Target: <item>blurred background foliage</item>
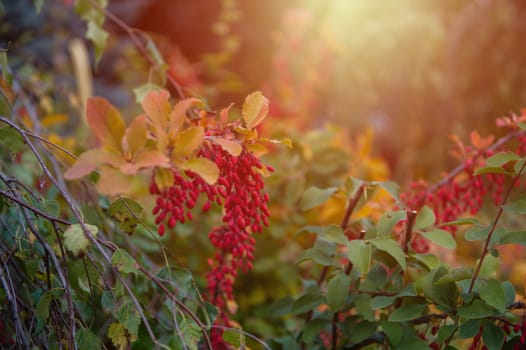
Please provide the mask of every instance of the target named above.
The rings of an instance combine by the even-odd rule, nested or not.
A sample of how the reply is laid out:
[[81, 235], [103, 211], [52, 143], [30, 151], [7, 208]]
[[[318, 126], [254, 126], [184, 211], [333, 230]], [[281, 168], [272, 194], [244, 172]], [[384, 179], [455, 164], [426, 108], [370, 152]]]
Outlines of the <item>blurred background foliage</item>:
[[[320, 210], [299, 213], [298, 200], [308, 186], [341, 187], [349, 176], [371, 181], [393, 179], [404, 185], [414, 179], [436, 180], [456, 163], [447, 153], [454, 147], [447, 137], [454, 133], [464, 140], [474, 128], [484, 136], [496, 132], [495, 118], [526, 106], [526, 2], [519, 0], [438, 1], [294, 0], [240, 1], [230, 0], [109, 0], [108, 9], [140, 33], [149, 33], [166, 63], [166, 72], [182, 86], [187, 94], [205, 98], [212, 109], [235, 102], [238, 109], [248, 92], [259, 89], [271, 100], [271, 114], [263, 127], [266, 135], [291, 137], [295, 148], [271, 153], [265, 159], [278, 170], [266, 180], [271, 196], [272, 227], [258, 238], [255, 270], [239, 279], [236, 291], [240, 306], [237, 317], [246, 330], [268, 337], [281, 335], [298, 326], [296, 318], [278, 318], [289, 311], [280, 307], [291, 303], [274, 301], [296, 294], [301, 285], [300, 276], [312, 273], [308, 264], [294, 265], [302, 249], [312, 244], [308, 236], [295, 234], [305, 224], [340, 223], [346, 197], [333, 198]], [[130, 118], [139, 112], [133, 90], [147, 82], [163, 85], [162, 79], [135, 49], [129, 36], [109, 20], [105, 27], [111, 34], [101, 59], [96, 66], [93, 45], [85, 40], [85, 24], [74, 13], [74, 3], [68, 0], [45, 1], [40, 13], [35, 9], [41, 1], [3, 1], [0, 16], [0, 48], [7, 53], [11, 70], [36, 107], [49, 139], [76, 153], [90, 147], [83, 125], [83, 101], [86, 94], [102, 95], [116, 105]], [[211, 250], [206, 233], [219, 215], [212, 214], [188, 224], [178, 226], [176, 234], [167, 234], [163, 240], [177, 261], [199, 276], [204, 276]], [[145, 233], [139, 230], [132, 236], [121, 239], [153, 260], [160, 260], [157, 247]], [[371, 207], [361, 208], [360, 215], [371, 217], [390, 202], [386, 195], [378, 192]], [[78, 45], [72, 43], [79, 39], [88, 53], [88, 63], [78, 69]]]

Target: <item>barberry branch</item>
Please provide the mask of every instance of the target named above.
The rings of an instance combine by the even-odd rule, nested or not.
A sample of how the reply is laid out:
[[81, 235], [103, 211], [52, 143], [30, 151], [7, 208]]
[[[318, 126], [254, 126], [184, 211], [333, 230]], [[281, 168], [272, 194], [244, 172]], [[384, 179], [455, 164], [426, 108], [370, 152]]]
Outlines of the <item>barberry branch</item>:
[[[473, 161], [484, 155], [484, 153], [494, 151], [498, 149], [509, 141], [522, 135], [526, 135], [526, 131], [522, 130], [518, 130], [504, 136], [500, 138], [491, 145], [484, 149], [479, 150], [472, 158]], [[436, 191], [440, 188], [446, 185], [451, 181], [458, 175], [467, 169], [469, 166], [465, 161], [456, 167], [447, 174], [444, 178], [428, 188], [426, 191], [426, 195], [432, 193]]]
[[490, 230], [485, 241], [481, 256], [477, 265], [474, 273], [471, 279], [470, 285], [468, 290], [468, 294], [472, 292], [475, 282], [480, 272], [483, 262], [489, 251], [489, 246], [491, 239], [499, 221], [501, 216], [504, 211], [504, 206], [510, 196], [511, 192], [526, 166], [526, 162], [524, 162], [520, 169], [514, 177], [505, 194], [499, 207], [499, 210], [493, 222]]
[[404, 237], [403, 248], [404, 253], [407, 254], [408, 252], [412, 236], [412, 231], [414, 223], [417, 213], [417, 211], [412, 209], [406, 209], [407, 221], [407, 223]]

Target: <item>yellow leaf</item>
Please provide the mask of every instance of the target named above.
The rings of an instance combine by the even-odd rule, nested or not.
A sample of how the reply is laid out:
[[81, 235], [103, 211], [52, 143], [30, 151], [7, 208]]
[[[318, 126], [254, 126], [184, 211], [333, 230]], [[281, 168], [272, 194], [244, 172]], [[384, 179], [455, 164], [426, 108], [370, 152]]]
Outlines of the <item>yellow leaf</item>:
[[267, 153], [268, 153], [268, 148], [264, 145], [262, 143], [256, 142], [255, 143], [251, 143], [246, 146], [247, 150], [252, 153], [256, 156], [259, 157]]
[[269, 102], [267, 98], [259, 91], [255, 91], [246, 97], [242, 109], [242, 113], [243, 119], [247, 128], [251, 129], [255, 127], [263, 121], [267, 114], [269, 109]]
[[121, 150], [121, 141], [124, 135], [125, 129], [125, 124], [118, 110], [104, 98], [98, 97], [90, 97], [87, 102], [86, 110], [88, 123], [93, 132], [102, 145], [104, 147], [112, 149]]
[[178, 131], [183, 124], [186, 118], [186, 112], [192, 107], [197, 105], [202, 106], [202, 102], [196, 98], [188, 98], [180, 101], [175, 105], [172, 111], [169, 116], [169, 126], [171, 130]]
[[236, 157], [240, 155], [243, 149], [239, 142], [233, 140], [229, 140], [222, 138], [217, 138], [213, 140], [213, 141], [218, 144], [225, 150], [232, 155]]
[[123, 141], [123, 148], [125, 152], [129, 152], [133, 155], [143, 149], [146, 143], [147, 134], [146, 123], [146, 115], [142, 115], [137, 117], [132, 121], [130, 125], [126, 130], [125, 135]]
[[154, 179], [155, 183], [160, 190], [164, 189], [170, 186], [174, 183], [174, 176], [172, 170], [167, 168], [158, 168], [157, 170], [156, 168]]
[[199, 147], [203, 139], [204, 135], [204, 128], [199, 126], [197, 127], [191, 127], [177, 134], [174, 143], [174, 155], [179, 156], [187, 156]]
[[96, 186], [99, 193], [106, 195], [113, 195], [129, 193], [132, 188], [133, 184], [133, 177], [122, 173], [120, 170], [112, 168], [106, 167], [101, 167], [99, 172], [100, 176]]
[[192, 171], [196, 173], [200, 176], [209, 184], [213, 184], [217, 181], [219, 174], [219, 170], [215, 163], [208, 159], [204, 158], [194, 158], [186, 161], [180, 164], [180, 167], [184, 170], [188, 170]]
[[169, 115], [171, 111], [171, 107], [169, 101], [169, 95], [168, 91], [164, 90], [158, 91], [151, 91], [146, 95], [142, 101], [141, 105], [144, 110], [151, 119], [153, 123], [163, 128], [167, 127]]
[[119, 350], [124, 349], [128, 346], [128, 342], [126, 329], [125, 328], [122, 323], [117, 322], [113, 322], [108, 328], [108, 336], [111, 340], [114, 346], [118, 348]]

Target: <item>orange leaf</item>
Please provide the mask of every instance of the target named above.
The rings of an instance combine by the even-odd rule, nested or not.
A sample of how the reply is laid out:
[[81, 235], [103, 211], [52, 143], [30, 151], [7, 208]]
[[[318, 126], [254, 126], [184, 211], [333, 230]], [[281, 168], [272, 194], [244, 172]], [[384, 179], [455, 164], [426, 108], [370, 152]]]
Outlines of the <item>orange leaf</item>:
[[90, 127], [103, 147], [121, 150], [121, 141], [124, 135], [125, 129], [125, 124], [118, 110], [104, 98], [98, 97], [90, 97], [87, 102], [87, 120]]
[[164, 154], [157, 151], [153, 150], [151, 151], [145, 151], [140, 153], [136, 155], [135, 161], [138, 167], [142, 168], [155, 167], [169, 167], [169, 158]]
[[117, 168], [121, 166], [125, 161], [120, 155], [103, 149], [95, 149], [82, 153], [70, 169], [68, 169], [64, 175], [64, 179], [70, 180], [77, 179], [87, 175], [93, 171], [101, 165], [110, 165]]
[[76, 161], [64, 174], [64, 179], [71, 180], [78, 179], [89, 174], [97, 168], [99, 164], [100, 154], [101, 150], [97, 149], [85, 152], [80, 155]]
[[231, 103], [229, 106], [221, 110], [219, 119], [222, 126], [225, 126], [228, 122], [229, 118], [228, 115], [230, 110], [233, 106], [235, 104]]
[[204, 128], [199, 126], [197, 127], [191, 127], [177, 134], [174, 143], [174, 155], [179, 156], [186, 156], [188, 155], [199, 147], [203, 139], [204, 135]]
[[100, 176], [96, 186], [99, 193], [106, 195], [110, 195], [123, 194], [129, 192], [132, 188], [133, 182], [133, 177], [128, 175], [123, 174], [120, 170], [112, 168], [106, 167], [102, 167], [99, 172]]
[[192, 107], [197, 105], [202, 106], [202, 102], [196, 98], [188, 98], [180, 101], [175, 105], [172, 111], [169, 116], [169, 125], [171, 129], [175, 132], [179, 130], [183, 124], [185, 120], [186, 116], [186, 112]]
[[125, 135], [123, 141], [123, 147], [125, 152], [129, 152], [133, 155], [142, 150], [146, 143], [147, 132], [146, 125], [146, 115], [142, 115], [137, 117], [132, 121], [130, 125], [126, 130]]
[[259, 91], [255, 91], [246, 97], [242, 109], [242, 113], [243, 119], [247, 128], [251, 129], [255, 127], [263, 121], [267, 114], [269, 109], [269, 100]]
[[144, 110], [148, 115], [154, 124], [156, 124], [163, 128], [167, 127], [169, 115], [171, 110], [171, 107], [169, 101], [169, 95], [168, 91], [164, 90], [158, 91], [150, 91], [144, 98], [141, 105]]
[[241, 145], [237, 141], [229, 140], [221, 138], [217, 138], [213, 140], [215, 141], [214, 142], [218, 144], [225, 150], [232, 155], [236, 157], [241, 153], [243, 149]]

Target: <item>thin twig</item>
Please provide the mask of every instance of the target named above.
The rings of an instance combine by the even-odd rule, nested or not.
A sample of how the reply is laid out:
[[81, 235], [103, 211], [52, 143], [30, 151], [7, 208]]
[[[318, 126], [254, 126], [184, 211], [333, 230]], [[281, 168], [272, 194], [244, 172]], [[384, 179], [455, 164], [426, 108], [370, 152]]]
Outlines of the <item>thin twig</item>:
[[471, 279], [470, 286], [468, 290], [468, 294], [472, 292], [475, 282], [480, 272], [483, 262], [489, 251], [489, 247], [491, 239], [499, 221], [504, 211], [504, 205], [507, 201], [515, 184], [521, 175], [523, 171], [526, 166], [526, 162], [524, 162], [520, 169], [517, 173], [513, 179], [506, 192], [499, 207], [499, 210], [493, 222], [490, 230], [485, 241], [481, 256], [477, 265], [474, 273]]

